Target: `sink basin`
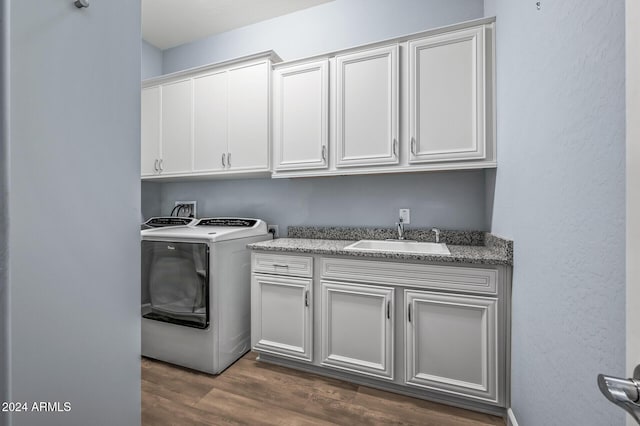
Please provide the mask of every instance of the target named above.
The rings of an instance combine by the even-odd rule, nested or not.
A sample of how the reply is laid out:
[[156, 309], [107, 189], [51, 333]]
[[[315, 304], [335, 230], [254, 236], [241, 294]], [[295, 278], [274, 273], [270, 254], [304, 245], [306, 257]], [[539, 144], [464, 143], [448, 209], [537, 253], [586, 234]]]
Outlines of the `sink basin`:
[[414, 241], [390, 240], [362, 240], [345, 247], [345, 250], [372, 251], [429, 255], [450, 255], [450, 252], [445, 243], [418, 242]]

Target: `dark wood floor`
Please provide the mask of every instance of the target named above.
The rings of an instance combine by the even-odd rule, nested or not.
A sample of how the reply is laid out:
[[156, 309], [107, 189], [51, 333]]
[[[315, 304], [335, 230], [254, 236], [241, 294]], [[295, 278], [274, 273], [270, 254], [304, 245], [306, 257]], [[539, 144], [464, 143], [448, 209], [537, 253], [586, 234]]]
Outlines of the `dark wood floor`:
[[219, 376], [212, 376], [149, 359], [142, 358], [142, 425], [149, 426], [178, 425], [183, 426], [214, 425], [347, 425], [351, 426], [391, 424], [396, 425], [446, 426], [461, 425], [467, 426], [504, 425], [503, 419], [382, 391], [320, 376], [258, 362], [255, 353], [249, 353]]

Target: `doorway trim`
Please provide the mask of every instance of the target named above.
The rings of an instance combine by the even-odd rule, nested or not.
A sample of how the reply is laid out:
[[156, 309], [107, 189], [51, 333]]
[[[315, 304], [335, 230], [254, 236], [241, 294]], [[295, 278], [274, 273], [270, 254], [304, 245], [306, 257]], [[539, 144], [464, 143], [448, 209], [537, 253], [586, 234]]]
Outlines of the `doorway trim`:
[[[626, 0], [625, 24], [626, 30], [626, 128], [626, 370], [627, 376], [631, 377], [635, 365], [640, 363], [640, 264], [638, 260], [640, 256], [640, 77], [640, 28], [637, 24], [640, 20], [640, 2], [636, 0]], [[637, 424], [631, 417], [627, 415], [627, 425], [632, 426]]]

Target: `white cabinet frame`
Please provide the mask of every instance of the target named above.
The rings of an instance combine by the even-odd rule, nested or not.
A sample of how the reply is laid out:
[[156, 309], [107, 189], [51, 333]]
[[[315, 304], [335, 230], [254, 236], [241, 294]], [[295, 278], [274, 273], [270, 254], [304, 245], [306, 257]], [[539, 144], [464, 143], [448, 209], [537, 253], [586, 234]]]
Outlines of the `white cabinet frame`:
[[[486, 158], [486, 144], [485, 125], [486, 121], [485, 74], [485, 27], [482, 26], [410, 41], [408, 45], [409, 55], [409, 90], [410, 152], [409, 163], [435, 162], [446, 160], [481, 160]], [[467, 84], [471, 86], [469, 92], [464, 94], [472, 98], [466, 103], [460, 99], [450, 99], [446, 96], [438, 96], [438, 105], [430, 105], [432, 109], [449, 111], [439, 118], [440, 111], [433, 112], [431, 118], [439, 123], [434, 123], [434, 127], [441, 126], [442, 133], [432, 136], [440, 140], [430, 140], [421, 134], [420, 118], [422, 113], [422, 100], [426, 104], [431, 100], [425, 95], [426, 99], [422, 99], [422, 63], [420, 59], [421, 54], [431, 51], [439, 53], [442, 66], [446, 68], [446, 61], [460, 61], [460, 53], [469, 55], [467, 59], [470, 70], [458, 62], [449, 68], [458, 73], [471, 72], [472, 78], [468, 81], [455, 81], [461, 75], [439, 75], [438, 77], [447, 80], [445, 87], [451, 87], [453, 93], [458, 85]], [[458, 132], [457, 126], [469, 126], [469, 140], [459, 141], [453, 140]], [[462, 118], [452, 122], [451, 117], [463, 110], [469, 111], [471, 123], [464, 123]], [[425, 69], [426, 77], [431, 72], [443, 74], [443, 69]], [[450, 146], [452, 148], [443, 148], [431, 147], [430, 144]], [[462, 105], [454, 103], [461, 100]], [[462, 50], [468, 47], [469, 51]], [[459, 47], [459, 52], [454, 50]], [[457, 97], [462, 97], [458, 92]]]
[[[400, 146], [398, 125], [399, 119], [399, 60], [399, 45], [394, 45], [336, 56], [335, 60], [336, 68], [335, 110], [336, 118], [336, 167], [342, 167], [399, 164]], [[373, 61], [384, 60], [384, 69], [376, 71], [385, 73], [384, 85], [380, 86], [377, 80], [367, 81], [368, 75], [374, 75], [373, 70], [363, 74], [367, 66], [379, 66]], [[373, 153], [357, 153], [358, 148], [364, 150], [372, 141], [366, 136], [383, 139], [384, 150]], [[347, 77], [347, 70], [352, 67], [361, 67], [360, 76], [356, 81], [359, 86], [355, 93], [350, 93], [349, 81], [354, 82]], [[378, 121], [385, 123], [386, 131], [383, 135], [376, 134], [368, 135], [370, 125], [378, 125]], [[380, 117], [371, 117], [372, 108], [385, 111]], [[373, 97], [368, 101], [367, 95], [377, 94], [379, 98]], [[352, 134], [348, 134], [348, 129], [355, 129]], [[382, 101], [382, 105], [375, 104]]]
[[[312, 279], [284, 276], [278, 276], [259, 274], [252, 274], [252, 293], [251, 297], [252, 315], [251, 321], [252, 347], [256, 350], [304, 361], [312, 361], [312, 332], [313, 320]], [[282, 303], [278, 305], [271, 303], [275, 301], [274, 297], [278, 297]]]
[[[329, 59], [324, 59], [294, 66], [276, 68], [273, 73], [274, 87], [273, 98], [274, 102], [273, 119], [274, 143], [274, 169], [278, 171], [302, 169], [324, 169], [328, 168], [329, 126], [328, 122], [329, 110]], [[298, 158], [289, 151], [297, 151]]]
[[[498, 351], [497, 347], [498, 307], [498, 298], [462, 295], [410, 290], [404, 290], [405, 324], [405, 379], [407, 385], [440, 391], [456, 395], [497, 402], [498, 396]], [[447, 312], [447, 316], [461, 318], [461, 323], [447, 324], [449, 333], [439, 333], [441, 338], [430, 341], [428, 335], [438, 329], [438, 324], [427, 324], [420, 317], [422, 311], [424, 315], [435, 312]], [[466, 341], [455, 332], [471, 325], [480, 330], [479, 341], [476, 346]], [[460, 377], [449, 377], [434, 370], [453, 372], [449, 376], [459, 375]], [[470, 365], [477, 362], [478, 371], [469, 371]], [[474, 376], [476, 380], [463, 380], [462, 376]], [[420, 330], [421, 324], [425, 325], [425, 330]], [[425, 353], [420, 352], [420, 348], [426, 349]], [[447, 356], [447, 351], [451, 351], [451, 356]], [[466, 372], [455, 371], [458, 369]]]
[[[349, 284], [321, 280], [322, 296], [321, 304], [322, 308], [321, 357], [321, 365], [384, 379], [393, 380], [394, 326], [394, 289], [389, 287]], [[349, 297], [353, 306], [353, 317], [346, 322], [334, 323], [334, 297]], [[352, 354], [361, 352], [361, 347], [370, 339], [379, 340], [380, 346], [370, 353], [366, 354], [367, 360], [364, 356], [359, 358]], [[358, 303], [362, 303], [359, 311], [369, 315], [372, 314], [377, 319], [363, 325], [363, 319], [357, 315], [359, 310]], [[344, 311], [340, 311], [339, 315], [344, 315]], [[352, 331], [355, 335], [346, 335]]]

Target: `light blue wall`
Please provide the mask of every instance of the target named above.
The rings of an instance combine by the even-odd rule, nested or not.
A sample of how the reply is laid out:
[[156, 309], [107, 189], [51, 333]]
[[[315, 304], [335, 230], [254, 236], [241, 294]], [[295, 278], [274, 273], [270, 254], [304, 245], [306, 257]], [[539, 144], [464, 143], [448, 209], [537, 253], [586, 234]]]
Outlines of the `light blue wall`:
[[163, 55], [162, 51], [144, 40], [141, 40], [141, 76], [142, 80], [158, 76], [163, 74], [162, 67]]
[[71, 413], [23, 413], [13, 415], [12, 426], [67, 425], [136, 425], [140, 423], [140, 289], [139, 227], [140, 209], [140, 3], [126, 0], [92, 1], [89, 9], [78, 10], [71, 1], [40, 1], [36, 3], [10, 0], [10, 64], [9, 207], [10, 367], [10, 401], [71, 402]]
[[165, 50], [163, 56], [163, 73], [168, 73], [209, 63], [216, 62], [267, 50], [275, 50], [285, 61], [346, 48], [481, 17], [483, 13], [483, 0], [336, 0], [321, 5], [203, 39], [192, 43]]
[[411, 208], [411, 227], [426, 227], [435, 226], [447, 229], [479, 230], [484, 228], [484, 178], [482, 171], [444, 172], [410, 175], [330, 177], [325, 178], [232, 180], [215, 182], [173, 183], [162, 184], [162, 214], [169, 214], [176, 200], [198, 200], [198, 215], [202, 217], [213, 216], [243, 216], [263, 218], [269, 223], [279, 225], [281, 234], [291, 225], [380, 226], [392, 227], [397, 220], [399, 208]]
[[624, 0], [542, 1], [542, 9], [538, 12], [534, 1], [491, 0], [486, 3], [486, 15], [497, 15], [498, 135], [499, 166], [495, 178], [495, 200], [492, 214], [492, 228], [495, 233], [513, 239], [515, 244], [513, 287], [512, 406], [520, 426], [551, 425], [624, 425], [623, 411], [606, 401], [596, 387], [596, 375], [601, 372], [625, 377], [625, 241], [624, 30]]
[[[284, 228], [289, 225], [392, 225], [397, 219], [397, 208], [412, 207], [412, 226], [436, 226], [459, 229], [486, 229], [483, 172], [433, 172], [398, 176], [390, 175], [363, 177], [318, 178], [279, 180], [212, 181], [196, 183], [162, 184], [155, 186], [143, 186], [143, 212], [146, 216], [170, 213], [175, 200], [197, 200], [199, 216], [234, 214], [261, 217]], [[483, 15], [482, 0], [466, 0], [453, 2], [445, 0], [336, 0], [336, 1], [208, 38], [183, 46], [164, 51], [164, 73], [170, 72], [270, 49], [274, 50], [285, 59], [304, 57], [477, 18]], [[156, 202], [153, 193], [158, 189], [161, 203]]]
[[[7, 2], [0, 0], [0, 401], [8, 401], [8, 331], [9, 327], [8, 298], [8, 273], [7, 269], [8, 263], [8, 207], [7, 184], [8, 163], [7, 136], [8, 102], [7, 96], [8, 78], [8, 52], [7, 45], [8, 41]], [[0, 414], [0, 426], [8, 425], [8, 417]]]

